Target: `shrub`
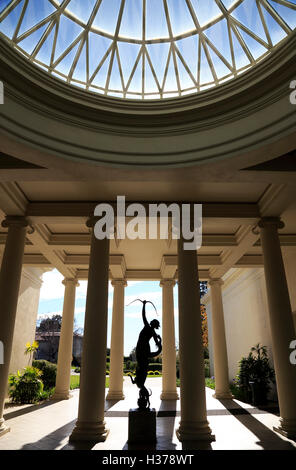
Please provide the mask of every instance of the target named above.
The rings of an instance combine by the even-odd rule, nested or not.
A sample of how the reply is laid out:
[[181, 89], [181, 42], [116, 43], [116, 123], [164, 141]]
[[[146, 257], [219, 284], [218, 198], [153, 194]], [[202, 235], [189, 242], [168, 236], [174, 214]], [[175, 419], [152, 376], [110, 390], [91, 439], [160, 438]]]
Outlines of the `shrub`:
[[40, 378], [42, 375], [42, 371], [34, 367], [26, 367], [22, 375], [19, 370], [17, 374], [11, 374], [9, 377], [9, 396], [12, 400], [12, 402], [17, 403], [23, 404], [34, 403], [38, 402], [42, 397], [43, 388], [43, 384]]
[[157, 371], [161, 372], [162, 370], [162, 364], [158, 363], [150, 363], [149, 366], [150, 371]]
[[206, 387], [210, 388], [214, 390], [215, 390], [215, 382], [214, 377], [210, 378], [209, 377], [205, 379], [205, 383]]
[[44, 389], [41, 393], [40, 396], [40, 400], [46, 400], [52, 397], [55, 391], [55, 387], [51, 388], [47, 390]]
[[129, 372], [130, 371], [135, 372], [137, 363], [128, 359], [124, 362], [124, 370], [125, 372]]
[[54, 387], [56, 383], [57, 365], [45, 360], [34, 360], [33, 363], [33, 367], [37, 368], [42, 371], [42, 379], [44, 386], [45, 390], [48, 390]]
[[73, 357], [72, 362], [72, 366], [76, 367], [80, 367], [81, 365], [80, 361], [74, 356]]
[[[253, 401], [255, 405], [255, 400], [259, 404], [266, 402], [268, 393], [270, 389], [270, 383], [275, 381], [275, 376], [273, 368], [270, 366], [266, 348], [265, 346], [260, 347], [260, 344], [258, 344], [250, 349], [251, 351], [248, 356], [241, 359], [239, 363], [239, 370], [234, 385], [238, 390], [236, 395], [241, 399], [248, 402]], [[256, 388], [255, 396], [253, 396]]]
[[209, 359], [205, 359], [204, 361], [205, 371], [205, 377], [209, 378], [210, 376], [210, 363]]

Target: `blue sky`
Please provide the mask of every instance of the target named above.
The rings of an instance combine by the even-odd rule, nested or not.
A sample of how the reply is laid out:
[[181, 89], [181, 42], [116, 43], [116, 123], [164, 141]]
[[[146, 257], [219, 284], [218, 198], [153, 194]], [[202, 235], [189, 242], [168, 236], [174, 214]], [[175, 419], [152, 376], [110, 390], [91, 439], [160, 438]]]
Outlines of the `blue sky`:
[[[141, 304], [138, 302], [126, 307], [130, 302], [137, 298], [153, 301], [157, 309], [158, 317], [151, 305], [147, 305], [147, 317], [149, 322], [156, 317], [162, 324], [162, 306], [161, 308], [162, 291], [159, 282], [146, 282], [131, 281], [125, 289], [125, 320], [124, 343], [124, 354], [129, 355], [131, 351], [136, 345], [139, 333], [143, 325], [141, 317]], [[62, 315], [64, 291], [64, 285], [62, 284], [63, 276], [56, 270], [43, 274], [43, 284], [41, 289], [38, 313], [38, 319], [56, 314]], [[75, 312], [75, 328], [83, 328], [84, 322], [86, 295], [87, 285], [87, 281], [80, 281], [80, 285], [77, 289], [76, 293]], [[111, 335], [113, 292], [113, 287], [109, 283], [108, 318], [108, 329], [107, 346], [110, 347]], [[176, 340], [178, 331], [177, 304], [178, 300], [177, 285], [174, 289], [175, 309], [175, 318]], [[162, 333], [160, 328], [160, 335]]]

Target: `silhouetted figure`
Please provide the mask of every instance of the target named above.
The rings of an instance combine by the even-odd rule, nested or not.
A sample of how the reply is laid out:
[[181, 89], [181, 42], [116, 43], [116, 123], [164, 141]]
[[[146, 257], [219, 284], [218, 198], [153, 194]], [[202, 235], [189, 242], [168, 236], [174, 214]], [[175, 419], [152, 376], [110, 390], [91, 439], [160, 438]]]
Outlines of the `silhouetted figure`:
[[[137, 385], [139, 389], [139, 394], [138, 405], [140, 409], [145, 409], [150, 407], [149, 397], [151, 394], [144, 385], [147, 377], [149, 362], [150, 359], [157, 356], [161, 353], [162, 349], [161, 337], [154, 331], [159, 328], [161, 323], [156, 319], [152, 320], [149, 325], [146, 316], [146, 304], [151, 303], [155, 307], [152, 302], [144, 300], [142, 309], [142, 316], [144, 324], [144, 328], [140, 332], [136, 348], [136, 357], [137, 363], [135, 379], [131, 376], [132, 383]], [[153, 338], [158, 349], [154, 352], [151, 352], [150, 345], [150, 340]]]

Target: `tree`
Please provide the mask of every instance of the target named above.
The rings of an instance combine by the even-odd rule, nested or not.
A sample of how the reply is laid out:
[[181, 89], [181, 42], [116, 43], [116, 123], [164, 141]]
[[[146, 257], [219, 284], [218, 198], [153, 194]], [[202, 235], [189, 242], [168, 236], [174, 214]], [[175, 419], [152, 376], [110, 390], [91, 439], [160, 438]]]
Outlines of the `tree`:
[[202, 336], [203, 344], [204, 348], [208, 348], [208, 330], [207, 317], [206, 308], [204, 304], [201, 304], [201, 310], [202, 328]]
[[37, 327], [37, 332], [41, 333], [44, 332], [58, 332], [61, 330], [62, 320], [62, 316], [58, 314], [56, 314], [51, 317], [49, 316], [41, 320], [40, 324]]
[[43, 319], [37, 327], [36, 330], [46, 341], [48, 344], [48, 352], [51, 361], [56, 361], [57, 346], [57, 342], [56, 338], [57, 334], [61, 331], [62, 319], [61, 315], [56, 314], [51, 317], [47, 317]]
[[200, 281], [200, 298], [202, 298], [208, 291], [207, 281]]

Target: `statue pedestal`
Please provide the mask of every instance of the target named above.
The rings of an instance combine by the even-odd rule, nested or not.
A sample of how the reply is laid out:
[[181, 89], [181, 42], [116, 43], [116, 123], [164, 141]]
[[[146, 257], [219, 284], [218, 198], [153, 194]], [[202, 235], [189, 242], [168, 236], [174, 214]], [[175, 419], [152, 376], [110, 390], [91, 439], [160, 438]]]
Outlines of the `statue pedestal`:
[[138, 409], [130, 409], [129, 412], [128, 437], [128, 443], [131, 444], [156, 443], [156, 411], [153, 407], [153, 409], [142, 410]]

